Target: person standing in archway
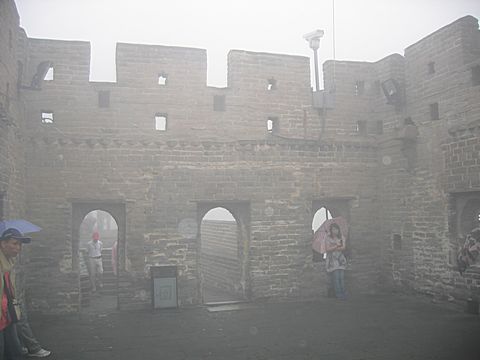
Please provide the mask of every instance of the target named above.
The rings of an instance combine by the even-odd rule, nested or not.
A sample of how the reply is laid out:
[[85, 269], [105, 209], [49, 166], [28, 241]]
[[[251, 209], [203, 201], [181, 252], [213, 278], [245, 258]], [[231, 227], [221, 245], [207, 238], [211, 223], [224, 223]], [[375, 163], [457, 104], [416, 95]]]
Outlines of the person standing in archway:
[[89, 272], [92, 292], [96, 292], [97, 288], [97, 281], [100, 288], [104, 287], [103, 286], [102, 278], [103, 274], [103, 266], [102, 257], [103, 243], [99, 240], [100, 238], [98, 231], [94, 231], [92, 235], [92, 240], [87, 243], [87, 251], [89, 259]]
[[326, 261], [326, 270], [331, 276], [333, 282], [336, 298], [344, 300], [346, 299], [346, 295], [344, 281], [344, 274], [347, 264], [347, 260], [343, 252], [346, 248], [345, 239], [341, 232], [339, 225], [335, 223], [330, 224], [329, 232], [325, 239]]

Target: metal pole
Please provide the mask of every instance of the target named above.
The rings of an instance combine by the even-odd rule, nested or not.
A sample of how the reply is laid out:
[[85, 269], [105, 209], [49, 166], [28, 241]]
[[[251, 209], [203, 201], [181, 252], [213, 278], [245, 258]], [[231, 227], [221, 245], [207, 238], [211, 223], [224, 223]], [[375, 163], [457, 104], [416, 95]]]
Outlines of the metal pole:
[[315, 91], [319, 91], [319, 78], [318, 59], [318, 49], [314, 49], [314, 60], [315, 84]]

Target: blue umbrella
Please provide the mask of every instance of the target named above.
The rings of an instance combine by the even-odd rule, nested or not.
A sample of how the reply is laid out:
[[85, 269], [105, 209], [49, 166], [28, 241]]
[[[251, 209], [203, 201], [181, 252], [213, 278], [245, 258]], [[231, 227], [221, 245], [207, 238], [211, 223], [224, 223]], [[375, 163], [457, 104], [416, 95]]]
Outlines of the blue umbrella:
[[1, 234], [6, 230], [12, 228], [16, 229], [22, 233], [24, 234], [41, 231], [40, 227], [26, 220], [20, 219], [14, 219], [12, 220], [8, 220], [0, 221], [0, 234]]

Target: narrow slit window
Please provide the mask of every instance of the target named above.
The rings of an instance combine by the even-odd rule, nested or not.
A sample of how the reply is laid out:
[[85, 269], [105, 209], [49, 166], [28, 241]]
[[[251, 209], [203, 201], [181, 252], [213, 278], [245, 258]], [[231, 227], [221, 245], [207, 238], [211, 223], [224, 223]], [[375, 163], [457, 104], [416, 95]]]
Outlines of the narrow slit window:
[[480, 85], [480, 65], [478, 65], [473, 67], [472, 68], [472, 82], [473, 86], [477, 86]]
[[106, 108], [110, 107], [110, 91], [104, 90], [102, 90], [98, 92], [98, 106], [101, 108]]
[[267, 122], [267, 132], [270, 133], [277, 133], [279, 128], [279, 122], [277, 117], [268, 117]]
[[156, 114], [155, 115], [155, 130], [160, 131], [166, 131], [167, 127], [167, 116], [166, 114], [162, 114], [158, 113]]
[[44, 81], [53, 81], [54, 79], [54, 70], [53, 66], [50, 66], [47, 71], [44, 78]]
[[439, 105], [437, 102], [429, 105], [430, 109], [430, 116], [431, 120], [439, 120]]
[[355, 95], [358, 96], [362, 96], [364, 94], [365, 88], [365, 82], [362, 80], [358, 80], [360, 81], [356, 81], [355, 86]]
[[167, 84], [167, 74], [163, 73], [162, 73], [158, 75], [158, 85], [162, 86], [166, 86]]
[[54, 121], [54, 115], [53, 111], [47, 110], [42, 110], [41, 115], [41, 123], [44, 124], [52, 124]]
[[273, 78], [271, 78], [267, 80], [267, 89], [268, 91], [272, 91], [276, 89], [277, 87], [277, 81]]
[[362, 135], [366, 135], [367, 133], [367, 122], [364, 120], [361, 120], [357, 121], [357, 126], [356, 130], [358, 134]]
[[267, 119], [267, 131], [270, 133], [274, 132], [273, 131], [273, 120], [271, 119]]
[[225, 111], [226, 109], [226, 99], [225, 95], [214, 95], [214, 103], [213, 105], [214, 111]]
[[429, 62], [428, 65], [428, 74], [434, 74], [435, 72], [435, 62]]

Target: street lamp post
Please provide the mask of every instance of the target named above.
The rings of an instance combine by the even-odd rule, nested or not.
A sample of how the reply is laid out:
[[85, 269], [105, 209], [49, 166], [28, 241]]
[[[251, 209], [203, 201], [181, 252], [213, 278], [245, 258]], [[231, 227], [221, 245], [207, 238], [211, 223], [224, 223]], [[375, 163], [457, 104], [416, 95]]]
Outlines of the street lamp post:
[[314, 65], [315, 85], [315, 91], [319, 91], [319, 81], [318, 58], [318, 51], [320, 44], [320, 40], [323, 36], [325, 31], [321, 30], [318, 29], [314, 31], [305, 35], [304, 34], [304, 39], [309, 42], [309, 47], [313, 50], [314, 54]]

